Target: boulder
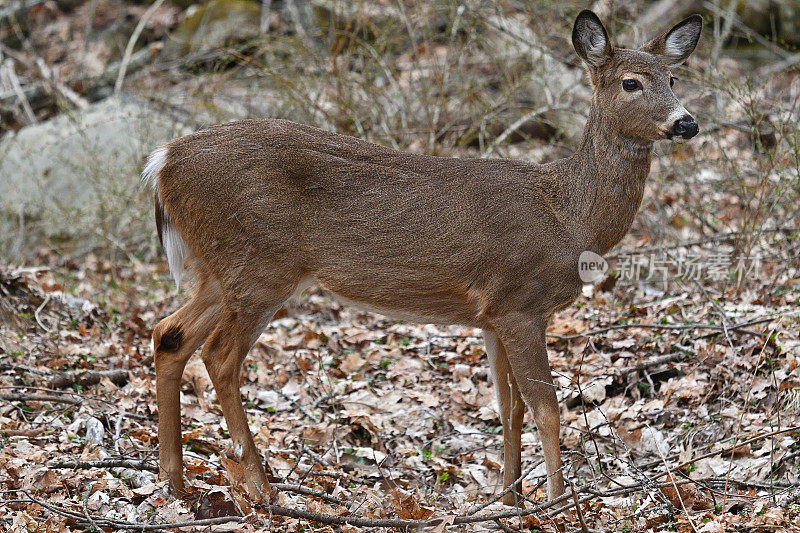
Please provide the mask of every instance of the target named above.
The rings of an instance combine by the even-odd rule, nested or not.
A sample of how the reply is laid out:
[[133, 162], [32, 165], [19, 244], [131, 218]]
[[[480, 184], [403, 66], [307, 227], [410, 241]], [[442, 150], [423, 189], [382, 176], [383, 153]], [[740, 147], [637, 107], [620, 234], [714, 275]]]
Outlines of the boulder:
[[178, 27], [171, 36], [164, 50], [165, 57], [178, 58], [187, 54], [195, 54], [226, 47], [236, 43], [259, 37], [260, 31], [261, 4], [250, 0], [211, 0], [195, 9]]
[[[70, 239], [82, 236], [94, 236], [125, 231], [127, 225], [146, 224], [139, 211], [150, 210], [141, 197], [138, 180], [146, 155], [162, 142], [188, 132], [176, 119], [135, 100], [121, 101], [108, 99], [79, 112], [64, 114], [42, 123], [32, 125], [0, 138], [0, 256], [19, 251], [20, 244], [11, 241], [33, 242], [33, 237], [24, 233], [37, 233], [36, 237]], [[23, 233], [20, 229], [20, 219], [25, 221]]]

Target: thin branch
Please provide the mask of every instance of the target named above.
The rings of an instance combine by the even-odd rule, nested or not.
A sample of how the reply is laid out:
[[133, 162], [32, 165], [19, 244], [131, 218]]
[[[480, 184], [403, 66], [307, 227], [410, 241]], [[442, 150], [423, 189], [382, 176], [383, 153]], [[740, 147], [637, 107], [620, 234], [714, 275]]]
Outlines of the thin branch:
[[0, 396], [0, 400], [29, 402], [30, 401], [44, 402], [63, 403], [74, 405], [81, 405], [84, 401], [78, 397], [78, 399], [52, 395], [43, 395], [19, 393], [2, 393]]
[[584, 518], [583, 512], [579, 504], [577, 493], [575, 491], [574, 486], [571, 480], [567, 477], [567, 481], [570, 487], [572, 493], [573, 499], [578, 516], [581, 527], [580, 531], [583, 533], [589, 533], [587, 525]]
[[[643, 329], [684, 330], [698, 329], [724, 332], [725, 327], [698, 323], [685, 323], [683, 324], [615, 324], [576, 334], [562, 336], [548, 333], [546, 337], [556, 338], [562, 340], [569, 340], [587, 337], [613, 330], [622, 329], [634, 329], [639, 328]], [[727, 328], [728, 331], [738, 330], [747, 326], [773, 321], [782, 317], [776, 316], [774, 317], [764, 317], [738, 323]], [[746, 332], [765, 337], [766, 333], [748, 331]]]
[[163, 4], [164, 0], [156, 0], [143, 14], [129, 39], [121, 62], [114, 88], [113, 97], [118, 98], [121, 91], [123, 83], [135, 44], [147, 23], [156, 10]]
[[116, 459], [103, 459], [105, 460], [81, 461], [66, 461], [51, 463], [49, 467], [55, 469], [79, 469], [102, 468], [115, 468], [119, 467], [152, 472], [159, 473], [159, 467], [140, 460]]

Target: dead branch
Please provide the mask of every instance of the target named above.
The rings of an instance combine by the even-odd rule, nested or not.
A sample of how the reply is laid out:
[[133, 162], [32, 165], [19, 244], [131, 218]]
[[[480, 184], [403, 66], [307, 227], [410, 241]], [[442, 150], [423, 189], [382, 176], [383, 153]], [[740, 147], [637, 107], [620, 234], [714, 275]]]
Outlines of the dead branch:
[[118, 467], [130, 469], [147, 471], [157, 473], [159, 470], [158, 466], [147, 463], [145, 461], [122, 459], [103, 459], [105, 460], [83, 461], [76, 461], [58, 462], [50, 464], [49, 467], [55, 469], [79, 469], [102, 468], [118, 468]]
[[324, 492], [299, 485], [280, 483], [271, 483], [271, 486], [279, 490], [310, 496], [321, 499], [328, 502], [342, 505], [344, 502], [339, 498], [330, 495]]
[[129, 378], [129, 374], [128, 370], [120, 369], [114, 370], [69, 371], [56, 373], [52, 374], [49, 385], [55, 389], [72, 387], [74, 385], [87, 386], [94, 385], [107, 378], [116, 385], [123, 385], [127, 383]]
[[83, 400], [79, 398], [72, 398], [54, 395], [46, 395], [18, 393], [2, 393], [0, 396], [0, 400], [30, 402], [28, 401], [63, 403], [74, 405], [79, 405], [83, 403]]
[[37, 368], [25, 365], [16, 364], [0, 363], [0, 370], [12, 370], [43, 377], [46, 381], [50, 389], [60, 389], [67, 388], [77, 385], [85, 387], [97, 384], [105, 378], [107, 378], [116, 385], [121, 386], [126, 384], [129, 379], [129, 371], [124, 369], [102, 370], [71, 371], [55, 372], [45, 368]]
[[614, 369], [612, 371], [620, 375], [624, 375], [644, 370], [659, 365], [677, 361], [686, 358], [688, 354], [684, 352], [676, 352], [674, 353], [666, 354], [653, 357], [630, 366]]
[[[559, 335], [547, 333], [547, 337], [555, 338], [561, 340], [569, 340], [587, 337], [617, 329], [634, 329], [638, 328], [642, 329], [671, 330], [709, 330], [719, 332], [724, 332], [726, 328], [719, 326], [697, 323], [685, 323], [683, 324], [615, 324], [599, 328], [585, 332], [571, 335]], [[726, 329], [729, 331], [740, 330], [745, 327], [768, 322], [775, 320], [780, 317], [764, 317], [734, 324]], [[742, 332], [761, 336], [765, 336], [768, 334], [749, 330], [742, 330]]]
[[581, 526], [580, 531], [583, 533], [589, 533], [582, 510], [579, 504], [577, 493], [575, 491], [574, 486], [571, 480], [567, 478], [573, 498], [573, 500], [575, 507], [579, 520]]
[[164, 0], [156, 0], [143, 14], [130, 37], [125, 50], [114, 86], [113, 97], [119, 97], [126, 72], [131, 59], [135, 44], [148, 21], [156, 10], [163, 4]]
[[[380, 519], [332, 515], [273, 505], [264, 504], [256, 506], [274, 515], [307, 520], [334, 525], [351, 525], [359, 527], [386, 527], [406, 529], [417, 529], [439, 525], [445, 518], [441, 517], [425, 520], [397, 519]], [[195, 526], [213, 525], [229, 522], [242, 522], [246, 518], [238, 516], [231, 516], [192, 521], [161, 524], [151, 524], [131, 522], [85, 515], [59, 507], [33, 497], [27, 490], [19, 489], [29, 503], [35, 503], [58, 515], [67, 517], [82, 523], [95, 522], [98, 526], [118, 529], [148, 531]], [[475, 516], [455, 516], [450, 523], [454, 525], [492, 521], [529, 515], [550, 509], [570, 499], [576, 500], [551, 511], [545, 516], [552, 517], [576, 505], [590, 500], [596, 496], [592, 495], [579, 499], [574, 499], [572, 491], [559, 497], [529, 509], [516, 509]]]
[[[110, 64], [100, 75], [91, 77], [87, 76], [80, 76], [69, 79], [62, 83], [62, 87], [81, 85], [86, 87], [81, 97], [90, 103], [108, 96], [108, 88], [113, 86], [118, 78], [123, 66], [121, 61]], [[22, 89], [22, 94], [29, 102], [34, 112], [51, 104], [54, 96], [49, 88], [50, 82], [37, 81], [29, 84]], [[164, 44], [157, 42], [151, 44], [132, 54], [127, 63], [124, 75], [128, 75], [148, 65]], [[22, 55], [0, 43], [0, 50], [27, 67], [33, 69], [34, 67]], [[8, 96], [0, 97], [0, 107], [8, 107], [13, 106], [19, 97], [16, 93]]]

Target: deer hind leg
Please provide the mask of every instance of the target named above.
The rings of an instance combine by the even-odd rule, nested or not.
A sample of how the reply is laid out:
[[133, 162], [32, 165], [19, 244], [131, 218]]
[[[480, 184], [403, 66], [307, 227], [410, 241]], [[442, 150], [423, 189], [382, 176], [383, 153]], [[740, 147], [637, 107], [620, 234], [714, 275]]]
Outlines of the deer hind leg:
[[560, 414], [555, 387], [551, 376], [545, 341], [545, 332], [546, 320], [539, 317], [532, 318], [522, 315], [515, 315], [495, 320], [495, 330], [501, 343], [505, 348], [513, 376], [524, 401], [532, 410], [542, 445], [548, 477], [548, 492], [551, 499], [564, 494], [564, 482], [560, 452]]
[[[511, 367], [504, 347], [492, 330], [484, 330], [484, 338], [486, 351], [490, 361], [498, 404], [500, 408], [503, 428], [504, 446], [504, 461], [503, 484], [504, 489], [513, 484], [521, 475], [521, 437], [525, 405], [513, 375]], [[520, 480], [512, 490], [503, 496], [502, 503], [512, 506], [517, 504], [522, 500], [518, 497], [522, 492], [522, 484]]]
[[256, 304], [245, 306], [239, 301], [236, 306], [227, 306], [219, 323], [203, 347], [201, 356], [211, 379], [233, 443], [233, 454], [242, 467], [247, 483], [246, 489], [252, 497], [268, 499], [272, 489], [266, 477], [264, 466], [251, 434], [240, 391], [240, 380], [242, 363], [258, 334], [284, 301], [291, 295], [292, 290], [286, 290], [268, 304]]
[[200, 274], [194, 295], [186, 305], [159, 323], [153, 330], [154, 359], [156, 372], [156, 394], [159, 417], [158, 424], [160, 479], [168, 479], [172, 489], [180, 493], [184, 492], [183, 467], [181, 438], [180, 397], [181, 378], [187, 361], [210, 333], [218, 321], [222, 311], [220, 290], [215, 280]]

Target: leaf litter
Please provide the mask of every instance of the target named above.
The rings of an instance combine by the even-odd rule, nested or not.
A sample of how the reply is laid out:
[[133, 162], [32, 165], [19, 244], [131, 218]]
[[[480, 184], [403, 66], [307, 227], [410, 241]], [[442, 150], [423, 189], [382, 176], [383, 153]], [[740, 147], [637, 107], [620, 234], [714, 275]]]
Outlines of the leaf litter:
[[[190, 496], [186, 501], [169, 496], [163, 481], [157, 481], [157, 419], [153, 362], [149, 347], [149, 328], [184, 300], [169, 289], [162, 265], [115, 266], [92, 260], [72, 267], [4, 268], [0, 278], [13, 318], [0, 325], [2, 446], [0, 450], [0, 486], [9, 530], [44, 524], [48, 531], [80, 530], [95, 517], [122, 523], [161, 524], [236, 517], [237, 522], [212, 526], [221, 530], [328, 530], [329, 524], [274, 515], [244, 495], [242, 470], [231, 455], [226, 425], [200, 357], [192, 358], [183, 377], [182, 402], [184, 457]], [[677, 302], [650, 299], [646, 306], [622, 308], [597, 302], [621, 296], [602, 292], [591, 307], [579, 305], [557, 315], [550, 331], [550, 357], [562, 407], [562, 449], [569, 479], [591, 498], [580, 507], [589, 527], [648, 531], [670, 526], [682, 531], [722, 531], [735, 525], [759, 530], [797, 531], [800, 441], [797, 390], [800, 378], [796, 317], [788, 312], [751, 328], [751, 333], [724, 334], [692, 329], [658, 330], [622, 327], [582, 337], [594, 329], [636, 321], [652, 324]], [[501, 491], [502, 429], [478, 329], [407, 324], [339, 305], [323, 291], [313, 290], [280, 312], [249, 353], [242, 370], [242, 393], [256, 444], [269, 463], [271, 481], [287, 488], [279, 491], [275, 505], [338, 517], [423, 520], [441, 518], [439, 528]], [[530, 471], [523, 483], [530, 507], [546, 500], [541, 452], [531, 416], [526, 413], [522, 465]], [[502, 519], [503, 527], [559, 531], [580, 527], [574, 507], [553, 516], [543, 513]], [[124, 379], [101, 378], [51, 389], [53, 374], [122, 371]], [[707, 323], [708, 308], [685, 299], [679, 303], [691, 322]], [[661, 364], [648, 364], [676, 350], [682, 355]], [[480, 531], [494, 521], [452, 527]], [[480, 513], [502, 512], [507, 509], [494, 501]], [[756, 310], [735, 318], [738, 322], [762, 315]]]

